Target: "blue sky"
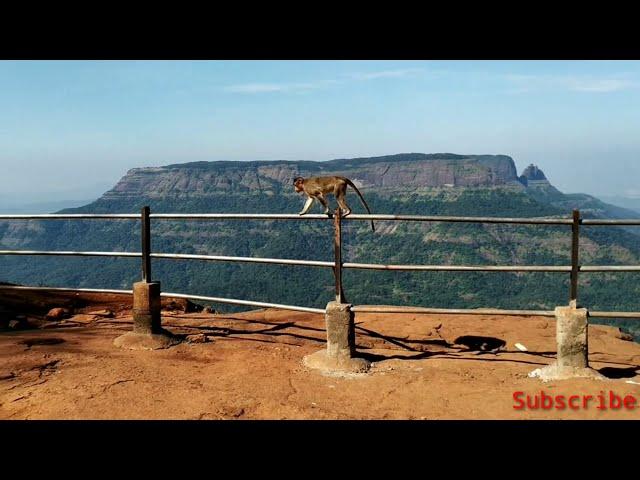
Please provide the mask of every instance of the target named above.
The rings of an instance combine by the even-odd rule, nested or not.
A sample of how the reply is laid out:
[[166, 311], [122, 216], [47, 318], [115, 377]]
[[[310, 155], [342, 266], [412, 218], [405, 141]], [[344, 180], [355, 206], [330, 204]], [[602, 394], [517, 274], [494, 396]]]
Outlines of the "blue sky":
[[538, 164], [562, 191], [609, 195], [640, 196], [640, 62], [634, 61], [115, 61], [0, 61], [0, 163], [3, 180], [0, 201], [17, 200], [72, 199], [96, 197], [116, 182], [129, 168], [206, 160], [328, 159], [416, 152], [490, 153], [512, 155], [520, 171], [530, 163]]

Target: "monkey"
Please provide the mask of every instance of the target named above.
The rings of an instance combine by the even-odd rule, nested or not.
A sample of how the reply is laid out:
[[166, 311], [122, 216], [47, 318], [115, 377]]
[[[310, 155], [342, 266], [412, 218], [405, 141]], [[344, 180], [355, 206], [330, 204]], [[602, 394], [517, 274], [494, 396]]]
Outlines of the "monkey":
[[[350, 215], [351, 210], [346, 202], [346, 191], [348, 186], [351, 186], [355, 191], [369, 214], [372, 214], [361, 193], [351, 180], [347, 178], [338, 176], [331, 176], [329, 177], [311, 177], [307, 178], [299, 177], [294, 178], [293, 182], [294, 188], [297, 193], [304, 192], [308, 197], [302, 210], [298, 215], [304, 215], [308, 212], [312, 205], [315, 199], [324, 207], [324, 214], [330, 214], [328, 203], [324, 195], [332, 193], [334, 194], [344, 216]], [[372, 220], [371, 225], [372, 231], [376, 231]]]

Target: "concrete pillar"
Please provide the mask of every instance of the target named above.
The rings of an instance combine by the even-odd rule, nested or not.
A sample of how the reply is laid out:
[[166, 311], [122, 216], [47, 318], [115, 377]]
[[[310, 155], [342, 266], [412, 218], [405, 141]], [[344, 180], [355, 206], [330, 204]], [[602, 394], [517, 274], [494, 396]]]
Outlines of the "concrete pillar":
[[114, 345], [121, 348], [136, 350], [151, 350], [165, 348], [180, 342], [177, 338], [161, 327], [161, 311], [160, 282], [146, 282], [142, 281], [133, 284], [133, 331], [118, 337], [114, 341]]
[[364, 359], [356, 357], [354, 315], [351, 309], [351, 305], [332, 301], [327, 304], [325, 315], [327, 338], [327, 348], [304, 357], [304, 364], [308, 367], [330, 372], [339, 372], [362, 373], [369, 369], [371, 363]]
[[575, 301], [571, 301], [569, 307], [555, 307], [556, 324], [557, 357], [555, 362], [545, 367], [532, 371], [528, 377], [536, 377], [545, 381], [560, 380], [574, 378], [581, 378], [606, 379], [601, 374], [589, 367], [588, 360], [588, 310], [584, 308], [578, 308]]
[[557, 357], [557, 363], [559, 367], [565, 367], [588, 368], [588, 311], [584, 308], [577, 308], [574, 304], [567, 307], [556, 307], [555, 311], [556, 323]]
[[327, 356], [336, 359], [347, 359], [352, 357], [355, 352], [355, 338], [354, 315], [349, 304], [344, 304], [333, 301], [327, 304], [325, 314], [325, 318], [327, 338]]
[[134, 323], [133, 328], [133, 332], [143, 334], [161, 333], [161, 309], [160, 286], [159, 282], [142, 282], [133, 283], [133, 317]]

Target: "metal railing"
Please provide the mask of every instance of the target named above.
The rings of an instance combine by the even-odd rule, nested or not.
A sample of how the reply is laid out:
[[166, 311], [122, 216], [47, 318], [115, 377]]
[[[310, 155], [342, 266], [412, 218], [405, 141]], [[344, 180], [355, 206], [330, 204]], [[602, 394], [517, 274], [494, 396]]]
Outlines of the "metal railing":
[[[342, 269], [417, 271], [531, 272], [563, 273], [570, 275], [569, 301], [578, 301], [578, 275], [583, 272], [640, 272], [640, 265], [605, 266], [584, 266], [579, 264], [580, 225], [599, 226], [640, 226], [640, 219], [582, 219], [578, 210], [574, 210], [571, 218], [532, 218], [476, 217], [364, 214], [353, 214], [343, 218], [339, 209], [332, 215], [264, 214], [151, 214], [149, 207], [143, 207], [140, 214], [60, 214], [0, 215], [0, 220], [83, 220], [98, 219], [137, 220], [141, 222], [141, 252], [60, 251], [14, 250], [0, 250], [0, 255], [29, 255], [139, 257], [142, 262], [142, 281], [151, 281], [151, 258], [290, 265], [329, 268], [334, 272], [336, 301], [346, 302], [342, 279]], [[571, 265], [520, 265], [516, 266], [462, 265], [403, 265], [342, 262], [342, 224], [343, 220], [354, 221], [394, 221], [534, 225], [571, 225]], [[333, 221], [334, 233], [334, 262], [323, 261], [214, 255], [206, 255], [151, 252], [151, 233], [150, 228], [152, 219], [163, 220], [263, 220]], [[488, 308], [472, 309], [452, 309], [406, 306], [362, 306], [353, 306], [353, 312], [463, 314], [504, 315], [532, 315], [553, 316], [555, 312], [547, 310], [509, 310]], [[323, 309], [308, 307], [217, 297], [164, 292], [161, 296], [267, 308], [276, 308], [315, 313], [324, 313]], [[1, 286], [0, 289], [25, 289], [64, 291], [78, 291], [112, 293], [132, 293], [128, 290]], [[640, 318], [640, 312], [593, 311], [588, 314], [593, 317], [614, 318]]]

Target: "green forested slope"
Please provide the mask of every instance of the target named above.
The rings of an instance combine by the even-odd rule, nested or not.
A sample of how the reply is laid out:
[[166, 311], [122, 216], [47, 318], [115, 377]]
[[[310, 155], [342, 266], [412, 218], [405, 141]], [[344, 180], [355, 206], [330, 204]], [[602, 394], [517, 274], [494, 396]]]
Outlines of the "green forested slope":
[[[371, 233], [366, 222], [345, 221], [343, 261], [371, 263], [501, 265], [568, 265], [570, 261], [570, 227], [391, 222], [377, 222], [377, 232]], [[456, 308], [492, 307], [522, 309], [548, 309], [568, 303], [568, 275], [535, 273], [397, 272], [345, 270], [344, 285], [347, 300], [356, 304], [402, 304]], [[157, 252], [209, 254], [327, 260], [333, 260], [331, 221], [182, 221], [155, 220], [152, 229], [152, 250]], [[168, 291], [322, 307], [333, 297], [333, 276], [331, 270], [312, 267], [260, 265], [178, 260], [153, 260], [153, 276]], [[585, 196], [550, 195], [548, 203], [538, 189], [534, 194], [513, 185], [466, 188], [445, 188], [364, 190], [373, 212], [430, 215], [499, 216], [527, 217], [558, 216], [569, 218], [571, 208], [585, 204]], [[182, 191], [177, 195], [130, 195], [125, 198], [105, 198], [69, 212], [116, 213], [137, 213], [142, 206], [150, 204], [152, 212], [293, 213], [300, 210], [303, 199], [291, 193], [290, 184], [272, 182], [268, 192], [244, 188], [201, 196]], [[88, 220], [79, 221], [0, 222], [0, 248], [32, 249], [140, 251], [139, 223], [135, 221]], [[0, 257], [0, 281], [37, 285], [81, 287], [127, 288], [140, 277], [139, 260], [94, 258]], [[581, 274], [580, 302], [594, 310], [640, 310], [640, 282], [635, 274], [586, 274]], [[620, 228], [584, 227], [581, 240], [582, 264], [640, 264], [640, 236]], [[348, 198], [355, 212], [363, 212], [355, 196]], [[639, 321], [627, 320], [624, 324], [637, 334]], [[216, 305], [223, 310], [234, 310], [230, 305]]]

